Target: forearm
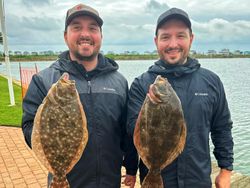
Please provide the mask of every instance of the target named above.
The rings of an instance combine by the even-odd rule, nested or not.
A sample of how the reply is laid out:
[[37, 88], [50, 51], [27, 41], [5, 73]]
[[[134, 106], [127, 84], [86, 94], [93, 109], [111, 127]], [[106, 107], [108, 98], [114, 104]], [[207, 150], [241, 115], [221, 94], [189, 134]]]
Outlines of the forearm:
[[126, 174], [133, 176], [136, 175], [138, 167], [139, 158], [136, 150], [134, 146], [133, 147], [132, 149], [130, 145], [130, 147], [126, 149], [128, 150], [124, 152], [124, 156], [122, 164], [122, 166], [124, 166], [126, 170]]
[[127, 122], [127, 131], [130, 136], [133, 136], [134, 130], [138, 116], [139, 114], [145, 98], [146, 97], [146, 93], [138, 82], [139, 81], [135, 79], [135, 80], [131, 86], [129, 93], [128, 105]]
[[136, 175], [138, 167], [138, 162], [139, 160], [137, 152], [132, 140], [130, 140], [127, 150], [125, 153], [123, 162], [123, 166], [124, 166], [126, 170], [126, 174], [131, 175]]
[[211, 137], [214, 145], [214, 155], [218, 162], [218, 166], [221, 168], [228, 168], [232, 169], [233, 167], [233, 147], [234, 145], [232, 135], [232, 127], [233, 123], [231, 119], [230, 111], [228, 107], [228, 103], [227, 102], [226, 97], [222, 83], [221, 84], [221, 80], [219, 83], [218, 90], [218, 99], [215, 106], [214, 115], [212, 119], [211, 133]]
[[233, 170], [233, 160], [234, 162], [233, 155], [233, 147], [234, 145], [232, 136], [231, 129], [227, 129], [229, 130], [224, 130], [211, 133], [211, 136], [215, 147], [214, 148], [214, 152], [213, 152], [220, 168], [223, 168]]

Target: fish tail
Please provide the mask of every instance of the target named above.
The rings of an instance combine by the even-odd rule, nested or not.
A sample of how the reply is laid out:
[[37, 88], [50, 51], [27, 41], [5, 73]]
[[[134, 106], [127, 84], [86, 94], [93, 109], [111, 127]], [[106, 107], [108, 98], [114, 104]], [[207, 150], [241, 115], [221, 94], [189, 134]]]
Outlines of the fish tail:
[[70, 186], [66, 178], [67, 177], [61, 177], [59, 178], [55, 176], [54, 175], [51, 184], [50, 182], [49, 188], [70, 188]]
[[160, 170], [156, 171], [151, 170], [150, 172], [150, 169], [144, 180], [142, 184], [141, 188], [164, 188], [163, 183], [162, 177], [161, 176], [161, 172]]

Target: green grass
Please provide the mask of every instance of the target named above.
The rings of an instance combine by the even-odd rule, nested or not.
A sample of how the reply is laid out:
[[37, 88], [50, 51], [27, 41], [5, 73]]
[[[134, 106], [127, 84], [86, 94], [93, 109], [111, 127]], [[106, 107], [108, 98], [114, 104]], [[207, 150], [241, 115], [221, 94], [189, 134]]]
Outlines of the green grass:
[[19, 126], [19, 128], [21, 124], [22, 110], [22, 106], [21, 91], [21, 87], [15, 84], [13, 84], [14, 89], [15, 101], [15, 106], [10, 106], [10, 100], [9, 96], [8, 83], [7, 79], [4, 78], [0, 76], [0, 125]]

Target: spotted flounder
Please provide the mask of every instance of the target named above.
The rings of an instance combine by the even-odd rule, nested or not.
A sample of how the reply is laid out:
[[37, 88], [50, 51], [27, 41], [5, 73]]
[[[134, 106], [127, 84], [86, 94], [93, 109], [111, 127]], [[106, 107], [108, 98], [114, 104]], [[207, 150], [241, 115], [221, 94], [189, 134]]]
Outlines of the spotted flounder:
[[152, 100], [148, 94], [145, 99], [139, 115], [137, 120], [134, 135], [134, 143], [140, 157], [149, 170], [149, 171], [142, 184], [142, 188], [163, 188], [163, 183], [161, 175], [161, 170], [172, 162], [183, 150], [185, 144], [186, 138], [186, 127], [183, 113], [181, 103], [178, 97], [168, 81], [164, 78], [158, 75], [155, 81], [148, 91], [154, 94], [156, 100]]
[[69, 75], [65, 72], [60, 79], [50, 88], [47, 95], [38, 109], [35, 117], [31, 141], [32, 139], [32, 149], [41, 163], [47, 168], [47, 170], [53, 174], [53, 179], [49, 187], [54, 188], [65, 188], [70, 187], [65, 175], [71, 171], [71, 170], [81, 157], [88, 140], [88, 134], [86, 117], [77, 91], [75, 85], [75, 81], [71, 80], [68, 80]]

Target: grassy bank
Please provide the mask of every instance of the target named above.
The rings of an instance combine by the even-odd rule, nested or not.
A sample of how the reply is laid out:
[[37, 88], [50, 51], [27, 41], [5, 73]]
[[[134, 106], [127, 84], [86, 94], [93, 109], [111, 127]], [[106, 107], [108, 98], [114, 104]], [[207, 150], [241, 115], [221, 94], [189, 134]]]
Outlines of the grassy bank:
[[[135, 54], [137, 55], [131, 54], [105, 54], [105, 56], [115, 60], [149, 60], [154, 59], [152, 60], [158, 59], [158, 55], [156, 54]], [[10, 61], [50, 61], [54, 61], [59, 57], [56, 55], [14, 55], [16, 56], [10, 55]], [[196, 58], [250, 58], [250, 55], [234, 55], [236, 54], [224, 55], [218, 54], [212, 55], [198, 54], [194, 54], [190, 56]], [[2, 56], [0, 56], [0, 61], [4, 61], [4, 57]]]
[[9, 94], [8, 87], [8, 80], [0, 76], [0, 125], [1, 125], [20, 126], [21, 122], [22, 111], [21, 106], [22, 105], [21, 100], [21, 87], [15, 84], [13, 84], [14, 89], [15, 101], [16, 105], [14, 106], [9, 106], [10, 104]]
[[[54, 61], [59, 57], [56, 55], [17, 55], [13, 56], [15, 55], [10, 55], [10, 61]], [[4, 57], [2, 56], [0, 56], [0, 61], [4, 61]]]
[[158, 59], [158, 55], [154, 54], [150, 55], [152, 54], [147, 55], [143, 54], [132, 55], [132, 54], [125, 55], [121, 54], [109, 54], [105, 55], [106, 57], [116, 60], [149, 60], [154, 59], [152, 60]]
[[[154, 60], [159, 58], [160, 57], [156, 54], [140, 54], [134, 55], [130, 54], [126, 55], [112, 54], [108, 54], [104, 56], [111, 58], [111, 59], [120, 60], [149, 60], [153, 59]], [[197, 59], [208, 58], [250, 58], [250, 55], [232, 55], [234, 54], [227, 55], [217, 54], [213, 55], [197, 54], [193, 54], [189, 56]]]

